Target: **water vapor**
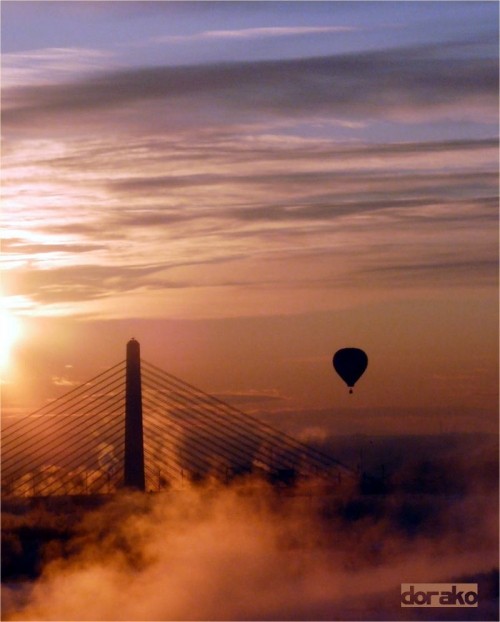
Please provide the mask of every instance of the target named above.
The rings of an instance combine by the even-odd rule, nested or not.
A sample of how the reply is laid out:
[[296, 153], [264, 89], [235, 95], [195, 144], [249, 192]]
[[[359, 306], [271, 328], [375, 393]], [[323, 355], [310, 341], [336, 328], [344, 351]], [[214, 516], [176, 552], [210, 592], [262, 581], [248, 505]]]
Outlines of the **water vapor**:
[[[73, 532], [73, 537], [57, 549], [45, 550], [45, 565], [39, 579], [22, 590], [10, 583], [3, 591], [5, 620], [303, 620], [496, 619], [498, 603], [495, 588], [497, 573], [497, 508], [492, 487], [428, 494], [408, 492], [408, 472], [403, 486], [394, 479], [396, 487], [389, 495], [360, 494], [353, 482], [344, 483], [341, 491], [325, 481], [311, 480], [280, 488], [249, 476], [226, 487], [214, 481], [157, 494], [122, 493], [99, 508], [84, 514]], [[480, 583], [480, 608], [466, 610], [436, 609], [430, 612], [400, 608], [400, 584], [404, 582], [446, 582], [462, 578]]]

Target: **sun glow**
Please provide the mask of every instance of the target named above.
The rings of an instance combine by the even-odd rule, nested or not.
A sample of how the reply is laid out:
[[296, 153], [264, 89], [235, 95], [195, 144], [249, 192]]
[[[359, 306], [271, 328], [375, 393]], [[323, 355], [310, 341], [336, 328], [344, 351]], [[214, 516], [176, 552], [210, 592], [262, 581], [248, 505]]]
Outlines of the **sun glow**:
[[4, 308], [0, 310], [0, 369], [5, 370], [9, 364], [12, 347], [19, 338], [21, 334], [21, 324], [18, 318], [10, 311]]

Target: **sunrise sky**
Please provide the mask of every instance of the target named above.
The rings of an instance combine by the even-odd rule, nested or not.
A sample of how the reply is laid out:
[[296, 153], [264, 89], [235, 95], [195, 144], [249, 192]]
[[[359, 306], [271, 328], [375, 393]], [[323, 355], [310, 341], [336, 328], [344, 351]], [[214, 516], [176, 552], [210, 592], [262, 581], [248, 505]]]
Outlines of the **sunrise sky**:
[[[7, 418], [29, 412], [123, 359], [128, 338], [140, 340], [143, 358], [193, 384], [306, 439], [341, 433], [496, 431], [498, 408], [498, 4], [494, 2], [13, 2], [2, 0], [2, 180], [4, 332], [3, 409]], [[369, 356], [369, 367], [351, 397], [331, 366], [332, 353], [344, 346], [362, 347]]]

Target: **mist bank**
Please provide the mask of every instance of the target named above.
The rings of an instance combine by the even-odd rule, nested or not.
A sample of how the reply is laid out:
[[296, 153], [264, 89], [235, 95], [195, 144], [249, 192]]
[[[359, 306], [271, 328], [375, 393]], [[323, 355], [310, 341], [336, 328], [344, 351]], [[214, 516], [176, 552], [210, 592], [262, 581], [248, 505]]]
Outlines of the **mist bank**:
[[[2, 593], [5, 620], [408, 620], [498, 620], [498, 498], [495, 466], [498, 456], [495, 439], [444, 439], [432, 441], [421, 438], [401, 444], [401, 439], [373, 439], [373, 456], [368, 456], [360, 439], [336, 448], [347, 453], [363, 450], [368, 461], [397, 455], [399, 465], [385, 475], [393, 483], [386, 494], [361, 494], [358, 486], [335, 489], [324, 479], [299, 480], [292, 486], [275, 486], [250, 474], [225, 486], [213, 479], [157, 494], [122, 493], [87, 507], [61, 499], [51, 507], [34, 503], [28, 511], [4, 514], [3, 525], [3, 565], [10, 563], [6, 556], [23, 546], [20, 529], [52, 529], [52, 535], [38, 551], [40, 563], [36, 575], [4, 583]], [[460, 580], [479, 583], [479, 608], [418, 610], [400, 608], [400, 584], [404, 582], [447, 582]], [[436, 488], [432, 475], [439, 465], [440, 479], [459, 478], [460, 485], [452, 490]]]

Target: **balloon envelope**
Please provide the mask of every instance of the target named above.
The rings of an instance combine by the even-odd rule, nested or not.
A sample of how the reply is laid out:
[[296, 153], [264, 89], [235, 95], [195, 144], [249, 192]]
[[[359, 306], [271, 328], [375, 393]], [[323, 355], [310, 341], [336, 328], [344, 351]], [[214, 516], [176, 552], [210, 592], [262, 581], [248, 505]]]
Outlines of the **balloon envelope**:
[[344, 348], [339, 350], [334, 354], [333, 361], [333, 365], [335, 370], [341, 378], [342, 378], [349, 388], [352, 388], [362, 375], [366, 369], [368, 364], [368, 358], [366, 354], [363, 350], [356, 348]]

